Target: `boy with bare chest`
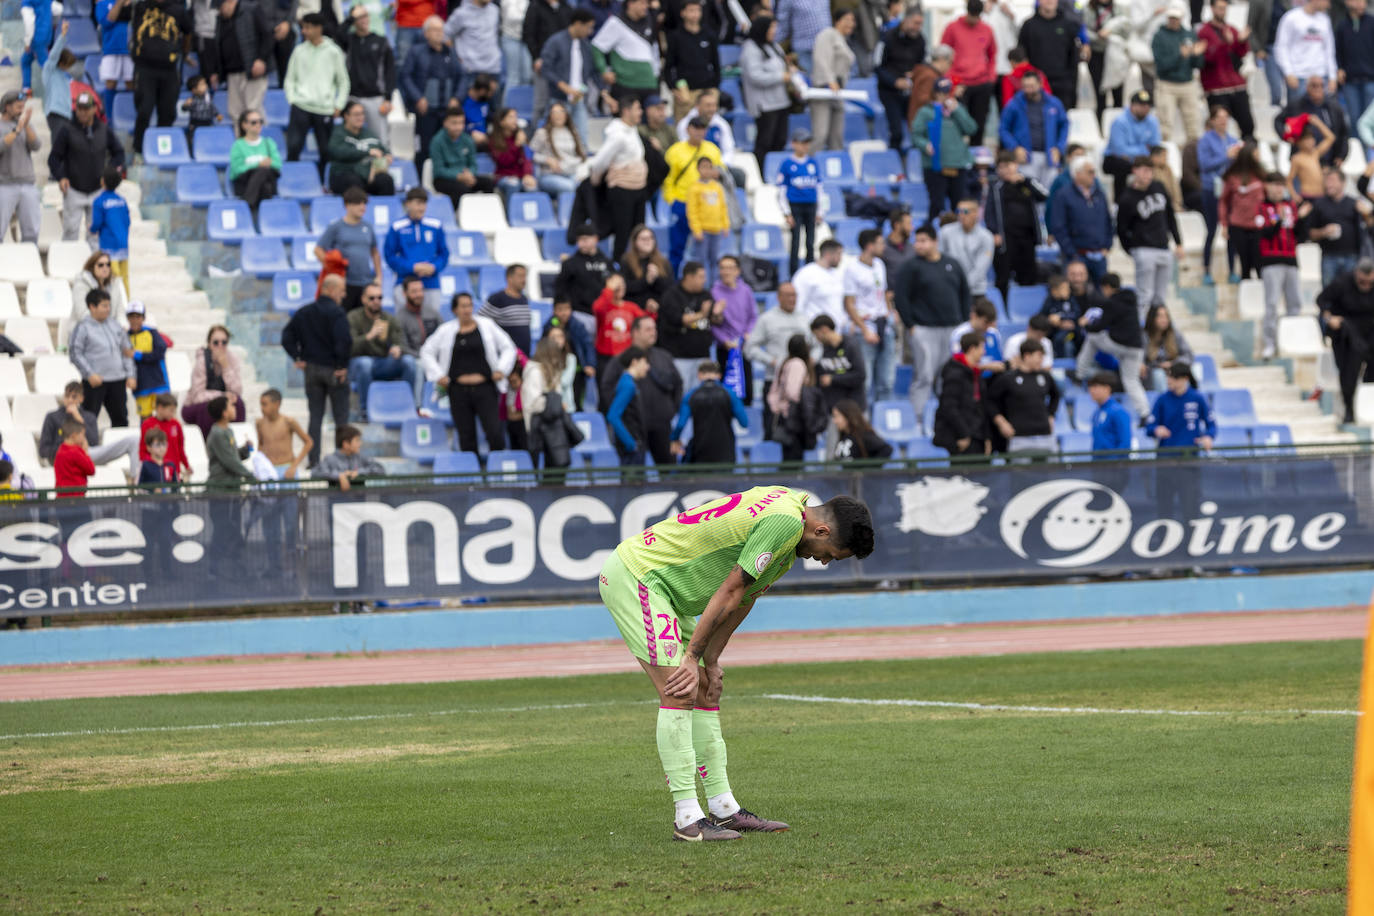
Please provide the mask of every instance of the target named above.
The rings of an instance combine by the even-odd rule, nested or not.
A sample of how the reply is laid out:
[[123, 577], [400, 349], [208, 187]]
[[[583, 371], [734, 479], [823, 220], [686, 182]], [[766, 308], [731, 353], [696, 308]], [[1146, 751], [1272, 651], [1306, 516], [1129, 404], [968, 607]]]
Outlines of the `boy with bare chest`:
[[[283, 480], [295, 479], [298, 467], [306, 460], [314, 441], [295, 419], [283, 415], [280, 410], [282, 398], [281, 391], [270, 389], [261, 395], [260, 404], [262, 416], [255, 422], [259, 449], [272, 463]], [[302, 444], [299, 453], [292, 453], [293, 438], [299, 438]]]

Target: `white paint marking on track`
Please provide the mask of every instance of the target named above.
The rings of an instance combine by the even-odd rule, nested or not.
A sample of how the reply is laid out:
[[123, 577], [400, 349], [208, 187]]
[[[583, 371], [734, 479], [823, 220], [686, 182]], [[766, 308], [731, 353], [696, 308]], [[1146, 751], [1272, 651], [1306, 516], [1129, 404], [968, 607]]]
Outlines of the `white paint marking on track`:
[[304, 724], [413, 719], [471, 714], [487, 714], [597, 708], [624, 705], [648, 705], [633, 701], [609, 701], [596, 703], [550, 704], [504, 707], [464, 708], [425, 712], [318, 717], [289, 719], [196, 724], [20, 733], [0, 735], [0, 741], [40, 738], [52, 738], [216, 730], [261, 727], [265, 728]]
[[794, 702], [840, 704], [851, 705], [961, 709], [987, 711], [1070, 714], [1130, 715], [1147, 715], [1193, 717], [1255, 716], [1275, 715], [1360, 716], [1359, 710], [1338, 709], [1207, 710], [1151, 709], [1041, 706], [907, 699], [884, 699], [814, 696], [783, 694], [763, 694], [763, 698]]

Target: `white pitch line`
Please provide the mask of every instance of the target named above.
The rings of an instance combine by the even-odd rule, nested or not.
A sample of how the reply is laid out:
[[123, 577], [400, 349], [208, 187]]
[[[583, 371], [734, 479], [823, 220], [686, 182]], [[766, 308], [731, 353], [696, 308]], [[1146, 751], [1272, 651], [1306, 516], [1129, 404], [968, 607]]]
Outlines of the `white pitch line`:
[[597, 703], [551, 704], [505, 707], [463, 708], [426, 712], [339, 716], [197, 724], [19, 733], [0, 735], [0, 741], [40, 738], [50, 738], [214, 730], [262, 727], [276, 727], [288, 725], [408, 719], [459, 715], [597, 708], [621, 705], [639, 705], [632, 701], [609, 701]]
[[854, 705], [964, 709], [980, 711], [999, 711], [1045, 713], [1120, 715], [1148, 715], [1192, 717], [1267, 715], [1360, 716], [1359, 710], [1338, 709], [1328, 710], [1317, 709], [1255, 710], [1190, 710], [1040, 706], [906, 699], [881, 699], [773, 694], [763, 694], [764, 698], [784, 701]]

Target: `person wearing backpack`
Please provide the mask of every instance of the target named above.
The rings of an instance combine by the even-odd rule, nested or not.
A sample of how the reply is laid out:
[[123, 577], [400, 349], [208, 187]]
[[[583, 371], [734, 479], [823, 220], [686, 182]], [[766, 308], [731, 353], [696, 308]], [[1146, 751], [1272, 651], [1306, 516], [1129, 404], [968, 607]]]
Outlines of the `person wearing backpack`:
[[816, 378], [808, 341], [805, 335], [795, 334], [788, 341], [788, 356], [780, 368], [775, 382], [769, 390], [767, 398], [769, 408], [775, 417], [771, 439], [781, 444], [784, 461], [794, 462], [802, 460], [805, 452], [815, 446], [817, 436], [824, 432], [828, 418], [821, 391], [816, 385]]

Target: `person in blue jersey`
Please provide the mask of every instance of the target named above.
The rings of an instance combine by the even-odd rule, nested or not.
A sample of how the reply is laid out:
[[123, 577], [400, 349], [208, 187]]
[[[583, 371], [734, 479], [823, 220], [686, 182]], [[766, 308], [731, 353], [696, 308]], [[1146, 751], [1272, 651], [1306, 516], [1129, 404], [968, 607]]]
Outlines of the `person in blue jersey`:
[[797, 128], [791, 135], [792, 154], [780, 166], [776, 181], [780, 188], [780, 202], [791, 232], [789, 259], [789, 274], [795, 274], [802, 263], [799, 259], [799, 242], [805, 233], [805, 263], [812, 263], [815, 253], [815, 230], [822, 216], [819, 204], [821, 177], [819, 165], [810, 154], [811, 133], [804, 128]]
[[22, 87], [27, 95], [32, 86], [32, 66], [36, 62], [41, 69], [47, 63], [54, 38], [54, 22], [51, 2], [47, 0], [22, 0], [20, 13], [23, 24], [25, 44], [20, 60]]
[[119, 83], [123, 82], [125, 90], [133, 91], [133, 63], [128, 44], [129, 18], [120, 14], [130, 5], [130, 0], [98, 0], [95, 6], [95, 17], [101, 34], [101, 55], [97, 74], [104, 85], [101, 95], [104, 111], [112, 112], [115, 93]]
[[[1105, 460], [1117, 457], [1125, 457], [1124, 453], [1132, 447], [1132, 419], [1127, 409], [1112, 397], [1115, 379], [1112, 373], [1103, 371], [1095, 374], [1088, 380], [1087, 389], [1092, 401], [1098, 405], [1092, 416], [1092, 448], [1095, 460]], [[1123, 453], [1119, 455], [1107, 454], [1116, 452]]]
[[[677, 418], [672, 429], [672, 452], [686, 463], [711, 464], [733, 464], [736, 460], [736, 440], [732, 421], [738, 421], [742, 428], [748, 428], [748, 416], [741, 401], [734, 391], [721, 383], [722, 375], [720, 364], [711, 359], [700, 363], [697, 374], [698, 384], [683, 397]], [[689, 420], [693, 427], [693, 438], [684, 446], [681, 437]]]
[[1171, 517], [1176, 502], [1182, 519], [1193, 518], [1197, 513], [1201, 498], [1201, 470], [1196, 458], [1211, 450], [1217, 428], [1208, 400], [1196, 389], [1190, 366], [1184, 363], [1175, 363], [1169, 370], [1168, 389], [1156, 400], [1153, 413], [1147, 422], [1151, 433], [1158, 441], [1160, 461], [1170, 459], [1156, 470], [1156, 499], [1160, 518]]
[[650, 365], [648, 354], [642, 348], [631, 346], [618, 357], [625, 369], [617, 383], [606, 417], [614, 445], [622, 466], [641, 466], [645, 465], [646, 443], [639, 406], [637, 382], [648, 374]]
[[444, 298], [439, 275], [448, 265], [450, 255], [441, 220], [425, 216], [429, 194], [423, 187], [417, 186], [407, 190], [403, 204], [407, 216], [392, 223], [384, 244], [383, 257], [397, 277], [416, 276], [422, 281], [425, 292], [425, 305], [439, 312]]

